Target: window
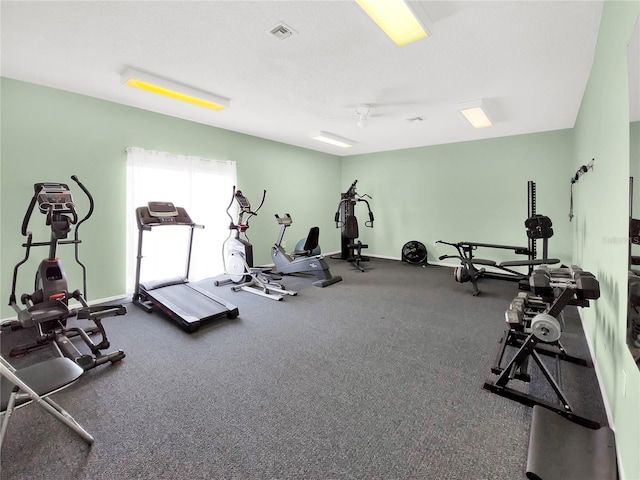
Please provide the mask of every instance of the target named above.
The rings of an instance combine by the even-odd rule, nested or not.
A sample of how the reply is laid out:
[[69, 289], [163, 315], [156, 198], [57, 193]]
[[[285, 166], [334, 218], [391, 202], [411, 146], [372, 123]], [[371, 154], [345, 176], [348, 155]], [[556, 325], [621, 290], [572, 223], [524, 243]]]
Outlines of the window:
[[[206, 227], [194, 231], [190, 279], [195, 281], [223, 273], [222, 246], [229, 234], [226, 209], [230, 201], [233, 187], [236, 183], [236, 163], [232, 161], [221, 161], [147, 150], [130, 146], [127, 151], [127, 222], [127, 293], [134, 291], [138, 235], [135, 211], [137, 207], [146, 206], [149, 201], [165, 201], [184, 208], [195, 223]], [[165, 279], [185, 275], [189, 229], [185, 227], [163, 227], [144, 234], [141, 281]]]

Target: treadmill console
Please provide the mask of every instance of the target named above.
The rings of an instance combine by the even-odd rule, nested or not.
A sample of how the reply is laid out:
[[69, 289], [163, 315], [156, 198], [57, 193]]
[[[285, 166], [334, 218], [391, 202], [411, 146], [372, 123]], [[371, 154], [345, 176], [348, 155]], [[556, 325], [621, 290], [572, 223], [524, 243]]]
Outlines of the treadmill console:
[[178, 225], [195, 226], [195, 224], [183, 207], [176, 207], [172, 202], [149, 202], [146, 207], [138, 207], [136, 210], [136, 217], [139, 229], [149, 229], [154, 226], [173, 225]]
[[176, 208], [173, 203], [169, 202], [149, 202], [148, 205], [149, 215], [156, 217], [171, 217], [178, 216], [178, 212]]

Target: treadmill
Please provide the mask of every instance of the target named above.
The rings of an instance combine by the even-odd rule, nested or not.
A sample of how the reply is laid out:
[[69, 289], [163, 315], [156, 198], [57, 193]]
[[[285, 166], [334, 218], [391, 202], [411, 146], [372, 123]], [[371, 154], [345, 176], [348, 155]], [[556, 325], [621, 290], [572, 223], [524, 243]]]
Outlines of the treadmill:
[[[237, 317], [239, 313], [238, 307], [189, 282], [189, 275], [194, 229], [204, 227], [194, 223], [184, 208], [176, 207], [171, 202], [149, 202], [146, 207], [137, 207], [136, 216], [139, 231], [135, 287], [132, 303], [148, 312], [152, 312], [154, 307], [179, 325], [187, 332], [195, 332], [203, 322], [223, 316], [232, 319]], [[187, 226], [190, 231], [185, 275], [170, 279], [140, 283], [140, 276], [142, 256], [143, 233], [157, 227], [167, 226]]]

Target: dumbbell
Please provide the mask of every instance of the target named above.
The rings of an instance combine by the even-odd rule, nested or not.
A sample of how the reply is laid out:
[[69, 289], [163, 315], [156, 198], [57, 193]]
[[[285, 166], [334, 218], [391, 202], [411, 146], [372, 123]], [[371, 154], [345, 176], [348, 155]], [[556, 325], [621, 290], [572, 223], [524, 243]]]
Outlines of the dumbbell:
[[518, 325], [523, 323], [524, 314], [523, 310], [515, 308], [511, 306], [505, 311], [505, 319], [508, 324], [513, 325]]
[[553, 291], [553, 287], [551, 285], [551, 280], [549, 270], [546, 268], [540, 268], [535, 270], [532, 274], [529, 279], [530, 286], [533, 292], [537, 295], [543, 297], [552, 297], [554, 292]]
[[629, 285], [628, 290], [629, 306], [636, 307], [640, 306], [640, 276], [630, 272], [629, 276], [628, 285]]
[[600, 296], [599, 282], [591, 272], [582, 271], [575, 274], [575, 280], [577, 297], [581, 299], [598, 299]]
[[516, 297], [524, 300], [525, 310], [544, 310], [548, 307], [548, 303], [543, 300], [542, 297], [534, 295], [528, 292], [519, 292]]

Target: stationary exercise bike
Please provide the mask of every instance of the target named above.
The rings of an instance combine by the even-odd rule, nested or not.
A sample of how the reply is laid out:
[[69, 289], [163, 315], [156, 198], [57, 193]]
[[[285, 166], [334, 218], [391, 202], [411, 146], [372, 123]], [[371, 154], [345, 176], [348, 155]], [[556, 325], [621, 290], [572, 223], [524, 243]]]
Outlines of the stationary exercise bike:
[[[23, 220], [21, 233], [28, 238], [24, 246], [26, 250], [24, 259], [14, 267], [12, 286], [9, 304], [17, 312], [17, 318], [9, 323], [12, 330], [35, 329], [37, 337], [33, 343], [17, 347], [10, 352], [11, 356], [21, 355], [47, 344], [53, 344], [60, 355], [70, 358], [86, 371], [107, 362], [115, 363], [126, 357], [122, 349], [106, 354], [102, 353], [110, 344], [101, 320], [107, 317], [127, 314], [124, 305], [100, 306], [89, 306], [86, 300], [86, 267], [79, 259], [79, 226], [93, 214], [94, 202], [89, 190], [73, 175], [73, 179], [89, 199], [89, 210], [85, 217], [79, 220], [69, 186], [61, 183], [37, 183], [33, 186], [35, 191]], [[36, 272], [34, 291], [30, 294], [22, 294], [21, 299], [24, 309], [17, 305], [16, 288], [19, 267], [29, 260], [31, 247], [49, 246], [49, 255], [40, 264]], [[75, 260], [82, 269], [83, 290], [69, 291], [65, 272], [61, 261], [57, 256], [57, 247], [64, 244], [74, 244]], [[36, 203], [40, 212], [46, 216], [46, 225], [51, 227], [50, 241], [34, 243], [32, 232], [28, 231], [28, 225]], [[89, 320], [94, 325], [86, 328], [67, 327], [67, 320], [72, 317]], [[79, 336], [91, 353], [82, 353], [71, 340]], [[79, 309], [69, 308], [69, 302], [72, 298], [81, 304]], [[101, 341], [95, 344], [88, 335], [101, 334]], [[73, 227], [74, 240], [65, 240]]]
[[318, 279], [311, 284], [320, 287], [325, 287], [343, 280], [340, 276], [334, 276], [330, 273], [328, 264], [322, 255], [312, 253], [318, 249], [319, 233], [319, 227], [312, 227], [301, 249], [288, 254], [281, 245], [285, 234], [286, 228], [290, 226], [293, 222], [290, 215], [286, 213], [283, 218], [276, 214], [275, 215], [276, 222], [280, 225], [280, 231], [275, 244], [271, 250], [271, 254], [274, 265], [274, 272], [281, 274], [308, 274], [313, 275]]
[[[257, 214], [264, 202], [266, 195], [266, 189], [258, 207], [253, 211], [248, 199], [234, 185], [231, 201], [227, 208], [226, 212], [230, 219], [230, 234], [223, 246], [223, 261], [225, 272], [224, 277], [215, 281], [216, 286], [234, 283], [232, 290], [236, 292], [242, 290], [275, 300], [281, 300], [286, 295], [295, 296], [298, 292], [285, 289], [270, 272], [269, 268], [257, 268], [253, 266], [253, 248], [246, 233], [249, 228], [249, 219]], [[235, 199], [239, 209], [237, 222], [235, 223], [230, 211]], [[242, 233], [245, 238], [240, 238]]]

